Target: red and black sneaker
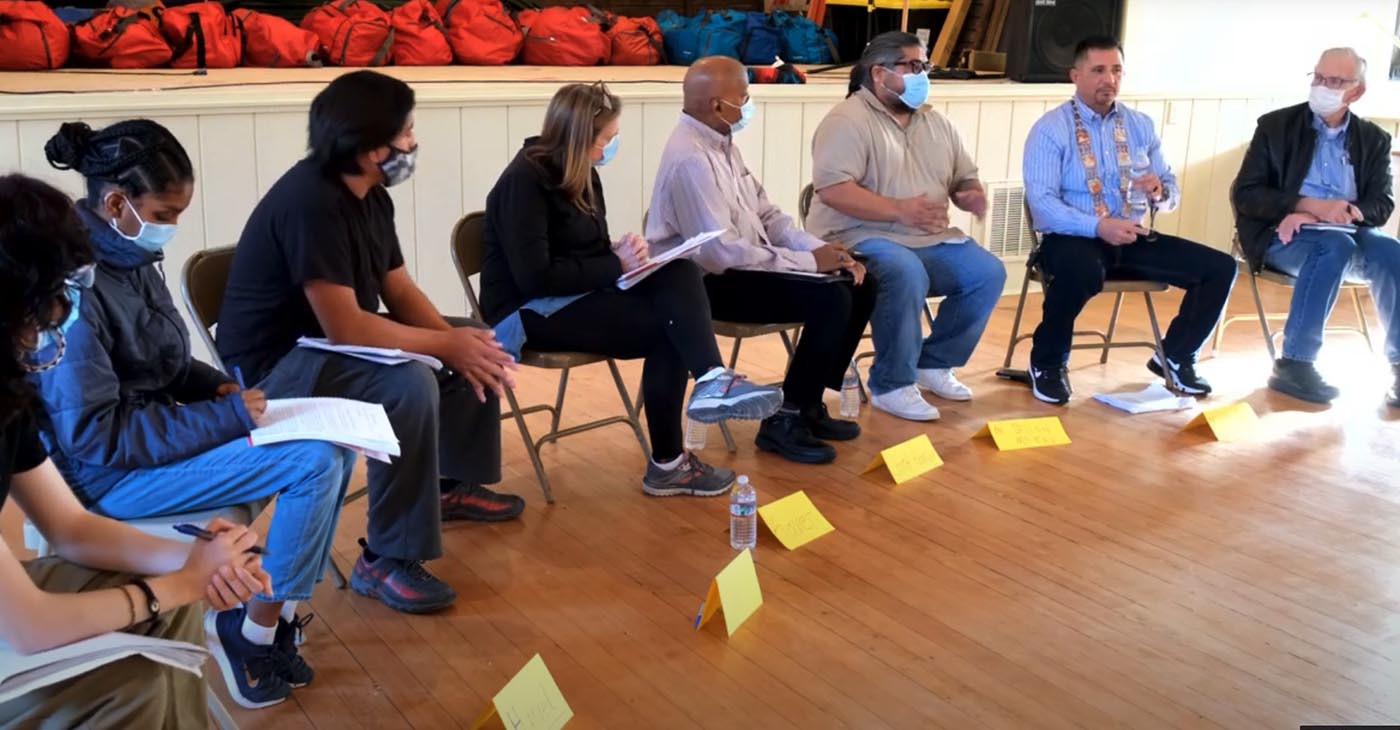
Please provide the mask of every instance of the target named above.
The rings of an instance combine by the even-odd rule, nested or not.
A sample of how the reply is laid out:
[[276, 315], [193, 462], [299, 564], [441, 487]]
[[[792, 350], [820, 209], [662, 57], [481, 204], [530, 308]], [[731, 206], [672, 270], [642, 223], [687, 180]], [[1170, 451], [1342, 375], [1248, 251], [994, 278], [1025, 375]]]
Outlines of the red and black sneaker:
[[449, 482], [450, 487], [441, 492], [441, 517], [443, 521], [464, 520], [486, 522], [506, 521], [518, 517], [525, 508], [525, 501], [517, 495], [497, 493], [483, 486]]
[[457, 595], [452, 588], [426, 570], [421, 561], [408, 561], [382, 556], [372, 557], [365, 540], [360, 538], [362, 553], [354, 567], [350, 583], [356, 593], [379, 600], [393, 609], [407, 613], [429, 613], [444, 609], [456, 601]]

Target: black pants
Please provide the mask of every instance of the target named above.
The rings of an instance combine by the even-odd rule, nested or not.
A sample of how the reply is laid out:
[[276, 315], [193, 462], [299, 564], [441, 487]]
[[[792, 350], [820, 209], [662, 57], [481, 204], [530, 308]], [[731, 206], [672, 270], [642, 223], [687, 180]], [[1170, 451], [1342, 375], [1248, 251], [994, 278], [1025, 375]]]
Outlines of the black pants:
[[1107, 279], [1144, 279], [1166, 283], [1186, 290], [1180, 309], [1163, 338], [1164, 353], [1175, 362], [1192, 362], [1217, 323], [1227, 303], [1237, 271], [1235, 260], [1227, 253], [1164, 233], [1152, 242], [1140, 237], [1136, 243], [1116, 247], [1096, 238], [1046, 234], [1039, 250], [1038, 265], [1049, 283], [1045, 286], [1043, 320], [1034, 333], [1031, 365], [1040, 370], [1056, 370], [1068, 362], [1074, 322], [1086, 303], [1102, 290]]
[[840, 389], [845, 374], [870, 318], [875, 302], [876, 285], [872, 278], [857, 287], [850, 281], [828, 282], [796, 278], [765, 272], [732, 270], [722, 274], [705, 276], [705, 285], [715, 319], [748, 324], [801, 323], [803, 330], [783, 384], [784, 397], [787, 404], [801, 408], [819, 404], [825, 388]]
[[654, 460], [664, 462], [679, 456], [683, 449], [682, 413], [688, 375], [698, 378], [722, 362], [712, 329], [710, 306], [701, 279], [701, 270], [690, 261], [682, 260], [669, 263], [627, 291], [613, 289], [594, 291], [546, 318], [527, 309], [520, 314], [526, 337], [525, 348], [541, 351], [576, 351], [623, 359], [643, 358], [642, 391]]

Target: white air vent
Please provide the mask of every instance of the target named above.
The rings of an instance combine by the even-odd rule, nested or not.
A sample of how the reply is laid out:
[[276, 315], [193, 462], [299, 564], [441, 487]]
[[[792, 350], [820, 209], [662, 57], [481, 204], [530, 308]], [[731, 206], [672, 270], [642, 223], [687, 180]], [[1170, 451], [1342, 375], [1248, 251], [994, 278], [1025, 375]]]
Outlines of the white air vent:
[[982, 223], [983, 229], [980, 238], [991, 253], [1006, 261], [1025, 261], [1033, 245], [1032, 235], [1025, 222], [1024, 187], [1020, 182], [988, 183], [989, 203], [986, 219]]

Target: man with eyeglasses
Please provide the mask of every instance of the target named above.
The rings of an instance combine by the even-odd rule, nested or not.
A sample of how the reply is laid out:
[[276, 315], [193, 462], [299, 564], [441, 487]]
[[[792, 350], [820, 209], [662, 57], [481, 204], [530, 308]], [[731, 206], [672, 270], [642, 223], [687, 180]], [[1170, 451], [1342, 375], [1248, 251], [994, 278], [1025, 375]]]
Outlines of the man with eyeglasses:
[[1393, 213], [1390, 136], [1374, 123], [1351, 114], [1349, 107], [1364, 95], [1366, 63], [1351, 47], [1325, 50], [1315, 67], [1308, 101], [1262, 115], [1231, 191], [1239, 239], [1252, 269], [1267, 267], [1297, 277], [1284, 334], [1283, 356], [1275, 362], [1269, 388], [1308, 402], [1330, 403], [1341, 391], [1324, 380], [1314, 365], [1322, 345], [1325, 325], [1344, 281], [1368, 283], [1386, 331], [1386, 354], [1395, 378], [1386, 398], [1390, 407], [1400, 407], [1400, 314], [1397, 290], [1400, 285], [1400, 242], [1378, 230]]
[[[806, 228], [817, 237], [850, 245], [879, 284], [872, 324], [876, 356], [868, 378], [872, 406], [908, 420], [929, 421], [939, 418], [939, 410], [922, 397], [920, 386], [949, 401], [968, 401], [973, 394], [953, 373], [968, 361], [1001, 294], [1007, 276], [1004, 264], [949, 222], [948, 203], [981, 217], [988, 206], [977, 168], [951, 122], [926, 104], [929, 93], [928, 63], [924, 49], [915, 35], [890, 31], [871, 40], [852, 72], [848, 98], [834, 107], [817, 128], [812, 144], [814, 197]], [[945, 296], [928, 337], [922, 340], [921, 319], [929, 296]]]

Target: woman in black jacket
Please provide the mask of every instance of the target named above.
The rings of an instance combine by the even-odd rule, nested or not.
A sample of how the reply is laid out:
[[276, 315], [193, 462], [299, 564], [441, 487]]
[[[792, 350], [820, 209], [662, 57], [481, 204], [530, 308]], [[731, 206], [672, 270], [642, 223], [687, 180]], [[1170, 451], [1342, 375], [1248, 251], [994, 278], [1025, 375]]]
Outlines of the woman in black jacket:
[[780, 389], [752, 384], [723, 365], [715, 340], [701, 270], [689, 260], [672, 260], [626, 291], [614, 286], [620, 276], [648, 263], [648, 242], [631, 233], [614, 242], [609, 236], [603, 192], [595, 167], [609, 162], [618, 150], [621, 102], [601, 84], [567, 84], [556, 93], [548, 108], [541, 136], [529, 138], [487, 197], [485, 253], [481, 278], [483, 317], [496, 328], [498, 339], [518, 356], [523, 341], [533, 350], [586, 352], [619, 358], [645, 358], [642, 386], [654, 458], [643, 479], [643, 492], [652, 496], [725, 494], [735, 480], [732, 471], [710, 467], [683, 450], [681, 421], [687, 373], [697, 380], [685, 413], [704, 424], [732, 418], [761, 419], [773, 414], [783, 401]]

